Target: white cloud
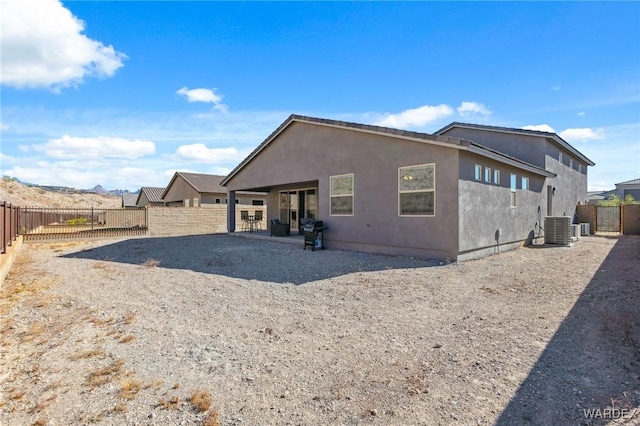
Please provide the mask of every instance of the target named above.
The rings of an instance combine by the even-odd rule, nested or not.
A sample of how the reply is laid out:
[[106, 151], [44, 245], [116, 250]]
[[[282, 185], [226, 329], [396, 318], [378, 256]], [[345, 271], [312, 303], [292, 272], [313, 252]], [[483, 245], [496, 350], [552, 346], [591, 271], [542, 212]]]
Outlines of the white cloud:
[[579, 112], [576, 114], [579, 116], [585, 116], [586, 113], [583, 111]]
[[550, 125], [546, 124], [542, 124], [540, 125], [529, 125], [522, 127], [522, 129], [527, 130], [541, 131], [544, 132], [554, 133], [555, 131]]
[[155, 145], [152, 141], [138, 140], [130, 140], [122, 138], [108, 137], [96, 137], [92, 138], [72, 137], [65, 134], [63, 137], [51, 140], [44, 144], [31, 146], [37, 151], [42, 152], [49, 157], [59, 159], [77, 159], [81, 160], [107, 158], [136, 159], [146, 155], [150, 155], [155, 153]]
[[214, 109], [225, 112], [229, 109], [226, 105], [222, 103], [222, 96], [216, 93], [216, 89], [206, 89], [202, 88], [194, 89], [189, 89], [186, 87], [182, 87], [184, 88], [179, 89], [176, 93], [185, 97], [190, 102], [197, 102], [210, 103], [214, 104]]
[[239, 152], [235, 147], [219, 148], [207, 148], [204, 144], [198, 143], [197, 144], [183, 145], [177, 149], [174, 156], [176, 160], [189, 161], [216, 164], [232, 161], [241, 161], [246, 155]]
[[432, 122], [444, 117], [450, 116], [453, 112], [452, 108], [444, 104], [433, 106], [426, 105], [413, 109], [409, 109], [396, 114], [388, 114], [383, 118], [374, 123], [375, 125], [400, 128], [415, 127], [421, 127]]
[[559, 132], [559, 136], [569, 142], [579, 142], [591, 140], [603, 139], [605, 136], [604, 129], [579, 128], [570, 128]]
[[492, 113], [485, 105], [478, 103], [474, 102], [470, 102], [464, 101], [457, 109], [460, 116], [465, 117], [476, 115], [478, 114], [483, 115], [489, 115]]
[[84, 22], [77, 18], [57, 0], [2, 0], [3, 12], [0, 16], [0, 42], [2, 46], [0, 60], [0, 80], [3, 85], [19, 88], [51, 88], [55, 90], [81, 83], [86, 76], [110, 77], [122, 66], [126, 55], [117, 51], [111, 46], [107, 46], [82, 34], [85, 27]]
[[559, 85], [558, 85], [551, 87], [551, 90], [556, 91], [557, 91], [561, 90], [561, 86]]
[[0, 123], [0, 130], [5, 131], [3, 130], [8, 130], [9, 128], [9, 126], [4, 124], [5, 123]]

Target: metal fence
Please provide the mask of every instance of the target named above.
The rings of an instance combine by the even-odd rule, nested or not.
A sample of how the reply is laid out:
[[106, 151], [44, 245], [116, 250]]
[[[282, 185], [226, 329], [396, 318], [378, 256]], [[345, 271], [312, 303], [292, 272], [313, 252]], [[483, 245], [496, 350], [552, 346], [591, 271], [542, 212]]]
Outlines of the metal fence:
[[19, 210], [19, 231], [24, 237], [25, 241], [56, 239], [70, 239], [104, 237], [144, 235], [147, 231], [147, 212], [145, 208], [135, 209], [58, 208], [25, 207]]
[[0, 253], [6, 253], [7, 247], [11, 246], [19, 234], [18, 220], [20, 208], [9, 203], [5, 202], [0, 202], [0, 220], [1, 218], [0, 227], [1, 227], [0, 232], [2, 240], [1, 249]]

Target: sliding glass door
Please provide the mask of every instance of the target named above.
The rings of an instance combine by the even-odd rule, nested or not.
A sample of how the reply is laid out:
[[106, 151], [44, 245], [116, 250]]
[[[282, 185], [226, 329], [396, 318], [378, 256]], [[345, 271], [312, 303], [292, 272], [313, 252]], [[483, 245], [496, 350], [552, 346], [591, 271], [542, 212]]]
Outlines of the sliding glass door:
[[318, 217], [317, 188], [307, 188], [305, 189], [298, 189], [294, 190], [280, 191], [279, 196], [279, 216], [281, 222], [290, 224], [290, 229], [294, 231], [298, 231], [300, 219], [306, 218], [310, 218], [314, 219]]

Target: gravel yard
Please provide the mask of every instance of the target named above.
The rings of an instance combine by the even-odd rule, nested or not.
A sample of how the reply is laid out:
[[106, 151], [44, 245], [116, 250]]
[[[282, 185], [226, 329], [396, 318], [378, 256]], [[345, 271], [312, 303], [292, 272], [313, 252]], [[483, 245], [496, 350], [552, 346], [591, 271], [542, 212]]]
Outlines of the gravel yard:
[[0, 292], [0, 425], [132, 424], [315, 425], [329, 424], [430, 425], [584, 425], [609, 423], [607, 416], [617, 415], [619, 424], [640, 424], [640, 236], [614, 238], [584, 237], [570, 247], [535, 246], [463, 263], [446, 264], [418, 259], [329, 250], [313, 252], [287, 244], [214, 235], [25, 245]]

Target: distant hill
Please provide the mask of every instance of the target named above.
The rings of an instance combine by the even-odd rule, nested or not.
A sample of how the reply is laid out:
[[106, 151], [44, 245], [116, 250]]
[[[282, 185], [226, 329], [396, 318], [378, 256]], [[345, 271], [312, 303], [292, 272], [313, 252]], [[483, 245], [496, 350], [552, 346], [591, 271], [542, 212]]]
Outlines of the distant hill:
[[120, 208], [122, 204], [121, 196], [109, 193], [99, 194], [89, 191], [59, 186], [43, 186], [23, 183], [18, 180], [4, 176], [0, 182], [0, 201], [5, 201], [23, 207], [73, 207], [77, 208], [90, 207], [113, 208]]

